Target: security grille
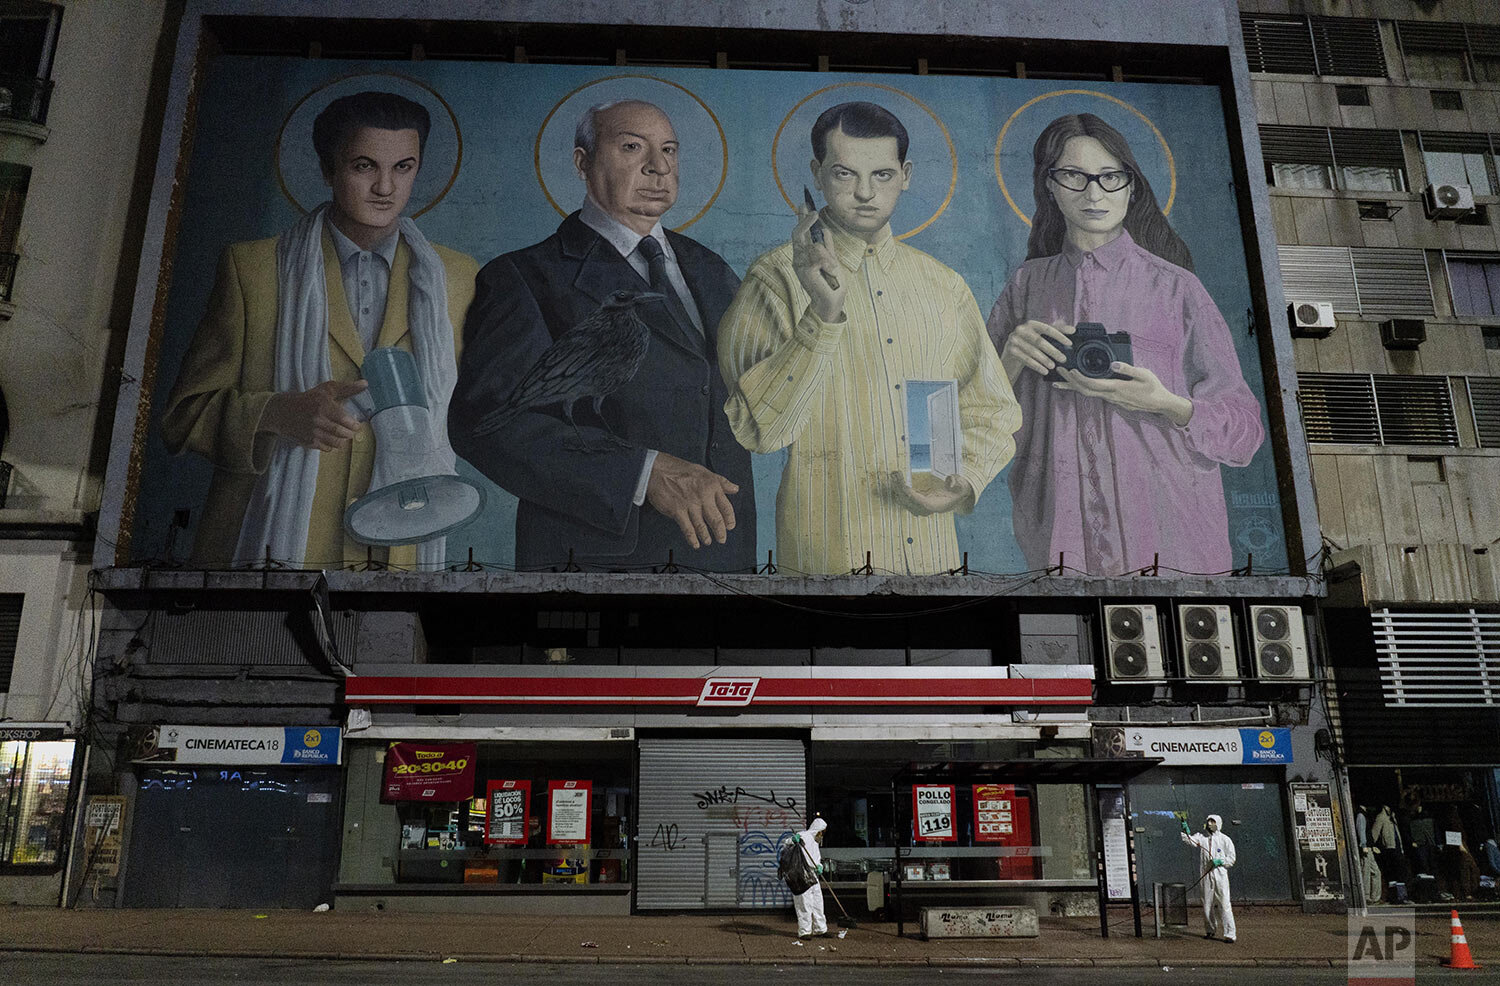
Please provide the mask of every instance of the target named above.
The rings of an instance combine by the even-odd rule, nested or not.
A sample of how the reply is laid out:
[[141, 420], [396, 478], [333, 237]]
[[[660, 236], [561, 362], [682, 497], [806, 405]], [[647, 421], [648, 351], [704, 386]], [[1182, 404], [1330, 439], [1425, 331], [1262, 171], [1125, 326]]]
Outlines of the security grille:
[[1479, 445], [1485, 448], [1500, 448], [1500, 378], [1486, 377], [1468, 377], [1466, 381], [1472, 414]]
[[1279, 263], [1286, 297], [1290, 299], [1330, 301], [1336, 313], [1382, 315], [1421, 315], [1434, 313], [1431, 284], [1423, 250], [1334, 247], [1278, 246]]
[[1398, 611], [1379, 609], [1371, 611], [1375, 643], [1385, 701], [1388, 706], [1466, 707], [1500, 705], [1500, 614], [1471, 609], [1454, 612]]
[[18, 643], [22, 606], [24, 598], [23, 594], [0, 594], [0, 693], [9, 692], [11, 679]]
[[1446, 377], [1310, 373], [1298, 374], [1300, 404], [1309, 443], [1392, 445], [1440, 445], [1454, 447], [1458, 445], [1456, 421]]

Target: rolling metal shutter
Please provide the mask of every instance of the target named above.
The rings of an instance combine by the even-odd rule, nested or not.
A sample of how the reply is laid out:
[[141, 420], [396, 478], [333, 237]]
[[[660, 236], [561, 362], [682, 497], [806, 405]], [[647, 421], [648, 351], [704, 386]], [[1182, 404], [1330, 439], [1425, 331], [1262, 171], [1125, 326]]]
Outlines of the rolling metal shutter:
[[1361, 312], [1365, 314], [1417, 315], [1432, 314], [1434, 310], [1431, 285], [1424, 250], [1417, 249], [1351, 248], [1350, 252]]
[[1398, 37], [1403, 51], [1418, 52], [1462, 52], [1468, 47], [1463, 25], [1458, 23], [1440, 23], [1405, 20], [1398, 20], [1396, 24]]
[[1358, 128], [1330, 128], [1329, 135], [1336, 163], [1341, 166], [1370, 166], [1395, 168], [1405, 174], [1405, 157], [1399, 131]]
[[1241, 13], [1242, 32], [1250, 71], [1255, 72], [1316, 75], [1318, 66], [1314, 56], [1313, 41], [1306, 21], [1302, 17], [1282, 18]]
[[791, 903], [786, 886], [776, 878], [777, 852], [784, 838], [806, 826], [806, 746], [800, 739], [694, 738], [642, 738], [639, 742], [640, 766], [636, 904], [639, 909], [675, 909], [785, 907]]
[[1375, 19], [1313, 16], [1310, 20], [1320, 75], [1332, 76], [1385, 77], [1387, 73], [1378, 23]]
[[1467, 384], [1474, 424], [1480, 447], [1487, 448], [1500, 448], [1500, 378], [1484, 377], [1468, 377]]
[[1276, 163], [1313, 163], [1330, 165], [1334, 163], [1328, 128], [1316, 127], [1273, 125], [1264, 125], [1259, 128], [1262, 146], [1263, 160]]

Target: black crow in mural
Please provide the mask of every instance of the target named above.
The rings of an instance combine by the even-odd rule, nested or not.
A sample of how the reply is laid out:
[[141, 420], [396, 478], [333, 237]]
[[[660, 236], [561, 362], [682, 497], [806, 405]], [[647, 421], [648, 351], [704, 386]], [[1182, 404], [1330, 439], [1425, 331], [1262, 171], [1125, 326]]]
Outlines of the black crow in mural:
[[503, 405], [482, 416], [471, 433], [477, 437], [498, 431], [523, 410], [561, 403], [564, 417], [574, 428], [583, 447], [590, 448], [573, 418], [574, 403], [589, 397], [597, 415], [605, 398], [633, 379], [645, 357], [650, 339], [650, 329], [635, 313], [638, 305], [665, 297], [657, 292], [616, 291], [607, 297], [600, 307], [553, 342], [527, 373]]

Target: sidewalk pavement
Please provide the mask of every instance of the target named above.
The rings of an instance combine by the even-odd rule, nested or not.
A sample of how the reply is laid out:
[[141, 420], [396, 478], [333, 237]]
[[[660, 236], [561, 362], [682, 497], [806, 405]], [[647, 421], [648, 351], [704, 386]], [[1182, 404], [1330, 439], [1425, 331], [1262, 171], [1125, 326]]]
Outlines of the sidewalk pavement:
[[[1234, 944], [1204, 939], [1194, 925], [1153, 938], [1148, 913], [1143, 938], [1135, 939], [1129, 910], [1111, 910], [1111, 938], [1100, 938], [1098, 918], [1042, 918], [1040, 938], [1013, 940], [932, 940], [896, 937], [894, 924], [862, 922], [845, 936], [797, 941], [791, 911], [618, 917], [341, 911], [318, 913], [297, 911], [61, 909], [11, 906], [0, 908], [0, 950], [205, 957], [441, 960], [570, 963], [772, 964], [969, 966], [973, 965], [1115, 967], [1287, 966], [1340, 967], [1347, 958], [1347, 918], [1342, 915], [1307, 915], [1292, 907], [1237, 907], [1238, 941]], [[1433, 965], [1449, 956], [1449, 921], [1447, 915], [1417, 918], [1418, 964]], [[1500, 965], [1500, 919], [1464, 918], [1467, 940], [1478, 963]]]

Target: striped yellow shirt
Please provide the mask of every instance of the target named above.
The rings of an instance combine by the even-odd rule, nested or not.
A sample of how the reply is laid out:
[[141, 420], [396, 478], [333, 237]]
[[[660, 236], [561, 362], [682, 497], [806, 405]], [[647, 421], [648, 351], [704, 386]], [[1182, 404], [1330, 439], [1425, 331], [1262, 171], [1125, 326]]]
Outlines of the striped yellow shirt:
[[905, 382], [909, 380], [957, 380], [962, 445], [961, 473], [977, 496], [1012, 457], [1020, 411], [971, 292], [957, 272], [893, 238], [887, 226], [872, 245], [835, 227], [825, 212], [823, 226], [848, 282], [843, 323], [827, 324], [815, 315], [793, 269], [790, 242], [756, 259], [719, 327], [719, 365], [731, 391], [725, 409], [736, 438], [751, 451], [764, 454], [789, 446], [789, 457], [776, 499], [777, 563], [782, 569], [807, 574], [845, 574], [864, 565], [867, 550], [876, 569], [903, 574], [936, 574], [956, 568], [960, 561], [952, 513], [916, 517], [889, 493], [890, 473], [906, 476], [908, 464]]

